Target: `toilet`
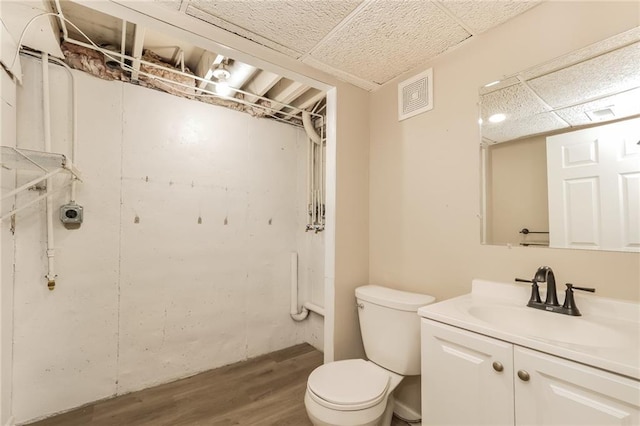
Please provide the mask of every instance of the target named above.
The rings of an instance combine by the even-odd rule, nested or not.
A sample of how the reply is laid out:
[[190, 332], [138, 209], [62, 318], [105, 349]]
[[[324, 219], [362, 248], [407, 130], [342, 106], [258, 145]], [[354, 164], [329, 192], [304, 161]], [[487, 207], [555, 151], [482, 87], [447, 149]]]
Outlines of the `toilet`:
[[420, 319], [417, 313], [418, 308], [434, 302], [435, 298], [428, 295], [406, 292], [374, 285], [369, 285], [356, 288], [355, 292], [361, 333], [367, 360], [357, 359], [337, 361], [325, 364], [315, 369], [308, 378], [305, 396], [305, 406], [311, 422], [316, 426], [390, 426], [394, 407], [393, 392], [405, 376], [420, 375]]

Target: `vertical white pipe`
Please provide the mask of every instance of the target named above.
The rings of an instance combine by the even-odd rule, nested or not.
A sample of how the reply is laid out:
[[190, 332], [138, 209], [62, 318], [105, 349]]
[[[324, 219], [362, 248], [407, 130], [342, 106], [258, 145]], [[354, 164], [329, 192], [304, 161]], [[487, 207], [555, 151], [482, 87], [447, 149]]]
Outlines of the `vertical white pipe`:
[[[65, 67], [70, 77], [71, 83], [72, 120], [72, 130], [71, 155], [70, 155], [72, 164], [76, 165], [77, 145], [77, 122], [78, 124], [77, 116], [77, 93], [75, 79], [69, 66], [61, 61], [57, 60], [55, 61]], [[77, 180], [75, 176], [71, 176], [70, 202], [74, 203], [76, 199], [76, 192]]]
[[290, 281], [291, 286], [290, 289], [290, 314], [292, 318], [296, 321], [300, 321], [304, 320], [308, 316], [309, 312], [304, 306], [300, 312], [298, 310], [298, 256], [296, 252], [292, 252], [290, 259], [291, 276]]
[[325, 183], [324, 168], [325, 170], [324, 163], [325, 154], [324, 150], [323, 127], [321, 125], [320, 134], [320, 142], [319, 146], [320, 152], [320, 159], [319, 163], [320, 171], [319, 197], [320, 213], [320, 223], [321, 227], [324, 227], [324, 222], [325, 220], [323, 212], [324, 208], [324, 187]]
[[307, 229], [308, 231], [311, 224], [312, 224], [311, 217], [311, 194], [312, 190], [311, 183], [312, 153], [311, 148], [312, 150], [312, 144], [311, 140], [307, 137], [306, 139], [307, 151], [307, 171], [306, 169], [307, 175], [307, 202], [306, 206], [307, 210]]
[[310, 188], [311, 196], [311, 224], [314, 225], [315, 223], [316, 212], [315, 193], [314, 188], [315, 190], [315, 165], [316, 161], [315, 150], [315, 143], [310, 142], [311, 146], [311, 184]]
[[298, 267], [297, 260], [298, 262], [298, 257], [296, 252], [292, 252], [290, 258], [290, 276], [291, 290], [290, 306], [292, 314], [298, 314], [298, 292], [297, 285]]
[[313, 189], [313, 199], [314, 201], [313, 212], [315, 216], [313, 218], [313, 224], [317, 226], [318, 224], [318, 218], [320, 215], [320, 201], [318, 198], [318, 160], [320, 159], [320, 155], [318, 149], [318, 145], [314, 143], [313, 148], [315, 154], [313, 159], [314, 163], [313, 172], [314, 177], [313, 180], [314, 184]]
[[[50, 60], [64, 67], [68, 73], [71, 81], [71, 93], [72, 115], [72, 133], [70, 157], [71, 161], [74, 166], [76, 161], [77, 145], [77, 95], [75, 79], [71, 69], [65, 62], [53, 57]], [[75, 203], [76, 195], [77, 180], [75, 176], [72, 176], [70, 195], [70, 201]], [[42, 59], [43, 55], [39, 55]]]
[[[47, 240], [48, 272], [46, 276], [49, 289], [52, 291], [55, 285], [54, 250], [53, 211], [53, 202], [52, 198], [53, 188], [53, 178], [47, 178], [46, 191], [48, 195], [46, 199]], [[52, 148], [51, 139], [50, 95], [49, 64], [49, 54], [43, 53], [42, 57], [43, 107], [44, 139], [45, 151], [50, 153]]]

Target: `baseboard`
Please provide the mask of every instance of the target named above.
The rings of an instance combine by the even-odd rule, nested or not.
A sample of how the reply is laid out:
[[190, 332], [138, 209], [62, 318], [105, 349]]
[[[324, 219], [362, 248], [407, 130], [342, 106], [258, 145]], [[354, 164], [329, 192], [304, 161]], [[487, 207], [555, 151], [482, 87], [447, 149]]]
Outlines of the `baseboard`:
[[406, 405], [396, 399], [394, 407], [394, 414], [398, 416], [399, 418], [408, 422], [412, 424], [418, 425], [421, 420], [421, 414], [410, 408]]

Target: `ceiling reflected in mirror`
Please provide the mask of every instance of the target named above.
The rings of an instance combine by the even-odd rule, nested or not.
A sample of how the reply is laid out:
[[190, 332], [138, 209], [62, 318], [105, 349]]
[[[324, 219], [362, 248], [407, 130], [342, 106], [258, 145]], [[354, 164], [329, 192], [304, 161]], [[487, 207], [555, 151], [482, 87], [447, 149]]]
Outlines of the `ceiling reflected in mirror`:
[[[515, 140], [526, 137], [565, 130], [570, 130], [634, 116], [640, 114], [640, 37], [640, 27], [594, 44], [567, 55], [486, 85], [480, 89], [482, 138], [485, 143], [492, 144]], [[505, 115], [503, 121], [496, 121], [495, 116]]]

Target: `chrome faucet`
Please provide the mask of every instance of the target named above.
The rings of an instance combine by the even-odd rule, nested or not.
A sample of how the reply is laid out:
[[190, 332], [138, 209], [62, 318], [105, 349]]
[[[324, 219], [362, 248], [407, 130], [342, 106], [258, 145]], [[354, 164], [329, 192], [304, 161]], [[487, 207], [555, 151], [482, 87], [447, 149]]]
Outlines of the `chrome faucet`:
[[[532, 283], [531, 297], [526, 306], [538, 309], [575, 316], [582, 316], [576, 305], [574, 299], [573, 290], [579, 290], [591, 292], [595, 292], [594, 288], [577, 287], [569, 283], [566, 284], [564, 305], [560, 305], [557, 298], [555, 276], [551, 268], [547, 266], [540, 266], [536, 272], [532, 280], [528, 280], [517, 278], [514, 281]], [[542, 302], [540, 298], [538, 284], [546, 281], [547, 287], [545, 302]]]

